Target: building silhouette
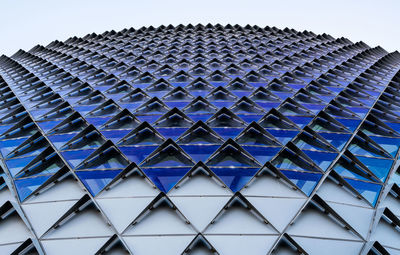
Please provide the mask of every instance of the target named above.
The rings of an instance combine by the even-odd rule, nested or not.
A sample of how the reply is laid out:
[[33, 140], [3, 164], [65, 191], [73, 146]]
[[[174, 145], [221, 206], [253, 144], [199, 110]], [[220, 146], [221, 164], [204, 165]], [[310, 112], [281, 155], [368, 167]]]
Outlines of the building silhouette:
[[400, 254], [400, 180], [397, 161], [400, 141], [400, 54], [346, 39], [285, 28], [209, 24], [134, 28], [70, 38], [64, 42], [55, 41], [46, 46], [36, 46], [29, 51], [20, 50], [11, 57], [0, 57], [0, 254], [133, 254], [138, 255], [209, 254], [232, 255], [255, 254]]

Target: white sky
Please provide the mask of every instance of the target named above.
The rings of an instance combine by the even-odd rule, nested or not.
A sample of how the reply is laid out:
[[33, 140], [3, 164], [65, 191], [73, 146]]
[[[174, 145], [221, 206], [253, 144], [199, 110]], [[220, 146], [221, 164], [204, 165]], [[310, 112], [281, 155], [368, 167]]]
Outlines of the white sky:
[[12, 55], [19, 49], [29, 50], [37, 44], [46, 45], [55, 39], [64, 40], [72, 36], [83, 36], [92, 32], [100, 33], [113, 29], [118, 31], [124, 28], [148, 26], [167, 25], [209, 23], [250, 25], [285, 27], [293, 28], [300, 31], [307, 30], [317, 33], [328, 33], [335, 37], [345, 36], [354, 42], [362, 40], [372, 47], [379, 45], [389, 51], [400, 50], [400, 0], [267, 0], [200, 0], [196, 1], [188, 0], [93, 0], [0, 0], [0, 54]]

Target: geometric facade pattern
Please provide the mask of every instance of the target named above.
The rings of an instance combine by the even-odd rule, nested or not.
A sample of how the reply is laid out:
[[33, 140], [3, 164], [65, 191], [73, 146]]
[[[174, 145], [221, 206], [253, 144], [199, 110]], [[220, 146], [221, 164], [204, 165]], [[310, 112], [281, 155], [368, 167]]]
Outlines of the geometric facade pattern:
[[0, 58], [0, 254], [165, 254], [218, 254], [222, 255], [269, 254], [400, 254], [400, 176], [398, 159], [400, 143], [400, 52], [389, 53], [380, 47], [372, 48], [362, 42], [354, 43], [347, 39], [271, 27], [208, 24], [134, 28], [70, 38], [64, 42], [58, 41]]

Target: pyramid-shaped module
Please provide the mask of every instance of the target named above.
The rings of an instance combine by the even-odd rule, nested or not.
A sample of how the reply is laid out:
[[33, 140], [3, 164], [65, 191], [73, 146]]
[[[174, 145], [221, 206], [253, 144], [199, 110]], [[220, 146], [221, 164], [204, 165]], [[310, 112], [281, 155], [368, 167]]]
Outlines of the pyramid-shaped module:
[[55, 41], [46, 46], [37, 45], [28, 51], [20, 50], [10, 57], [0, 56], [0, 238], [0, 254], [11, 254], [200, 254], [400, 254], [398, 227], [400, 223], [400, 173], [398, 161], [400, 141], [400, 56], [398, 52], [389, 53], [380, 47], [371, 48], [366, 43], [285, 28], [231, 25], [187, 25], [132, 28], [70, 38], [63, 42]]

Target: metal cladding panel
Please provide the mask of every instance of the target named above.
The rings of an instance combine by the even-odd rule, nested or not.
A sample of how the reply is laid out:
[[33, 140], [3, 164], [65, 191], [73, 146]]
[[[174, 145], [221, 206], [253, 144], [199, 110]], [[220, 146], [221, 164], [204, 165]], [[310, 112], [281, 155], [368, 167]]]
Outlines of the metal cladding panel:
[[55, 41], [46, 46], [36, 46], [29, 51], [20, 50], [11, 57], [0, 56], [0, 254], [7, 254], [339, 254], [400, 254], [399, 238], [400, 218], [400, 175], [398, 160], [400, 141], [400, 56], [398, 52], [389, 53], [380, 47], [372, 48], [362, 42], [353, 43], [349, 39], [273, 27], [200, 25], [187, 25], [134, 28], [70, 38], [64, 42]]

